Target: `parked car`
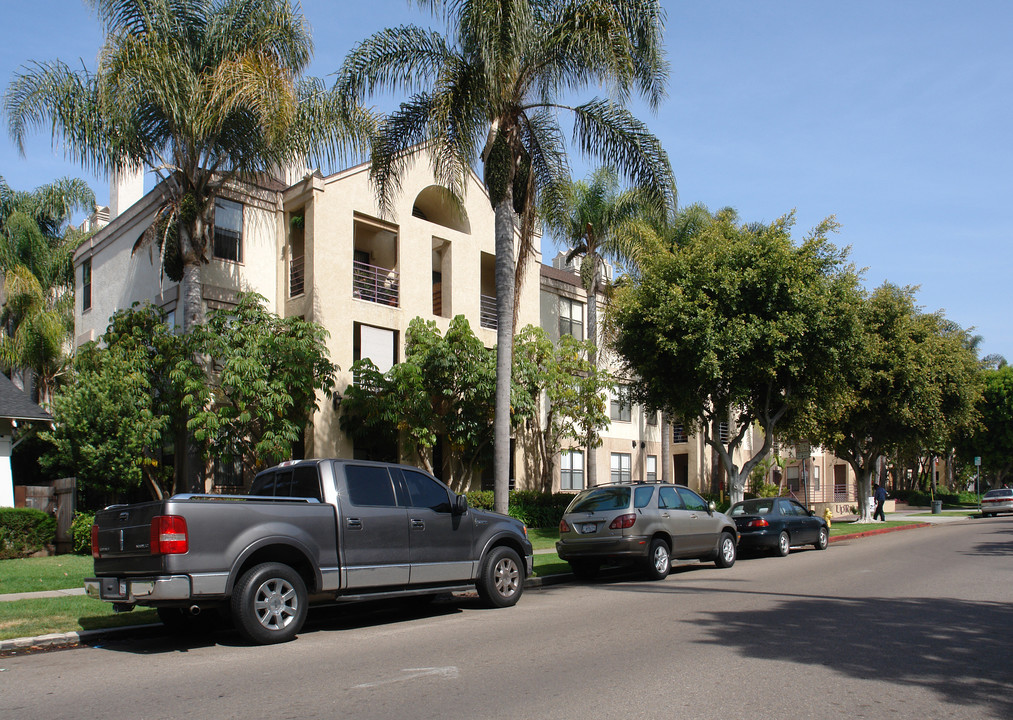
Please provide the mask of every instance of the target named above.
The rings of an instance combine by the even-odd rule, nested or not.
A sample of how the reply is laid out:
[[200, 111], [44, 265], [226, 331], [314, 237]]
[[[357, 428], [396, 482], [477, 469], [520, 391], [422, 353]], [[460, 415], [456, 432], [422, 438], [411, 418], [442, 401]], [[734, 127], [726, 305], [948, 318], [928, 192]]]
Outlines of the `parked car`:
[[603, 564], [630, 563], [642, 565], [652, 579], [661, 580], [670, 573], [672, 558], [713, 561], [721, 568], [731, 567], [736, 560], [737, 536], [734, 524], [727, 516], [716, 511], [714, 506], [686, 487], [660, 483], [600, 485], [580, 492], [569, 505], [559, 526], [560, 538], [556, 545], [558, 556], [569, 563], [574, 574], [580, 579], [593, 579]]
[[748, 499], [735, 504], [728, 510], [740, 534], [740, 548], [773, 550], [782, 556], [788, 555], [792, 546], [812, 544], [819, 551], [827, 548], [829, 541], [829, 528], [826, 521], [793, 499], [782, 497]]
[[1004, 512], [1013, 512], [1013, 489], [1003, 488], [987, 491], [980, 501], [980, 512], [983, 517], [989, 517]]

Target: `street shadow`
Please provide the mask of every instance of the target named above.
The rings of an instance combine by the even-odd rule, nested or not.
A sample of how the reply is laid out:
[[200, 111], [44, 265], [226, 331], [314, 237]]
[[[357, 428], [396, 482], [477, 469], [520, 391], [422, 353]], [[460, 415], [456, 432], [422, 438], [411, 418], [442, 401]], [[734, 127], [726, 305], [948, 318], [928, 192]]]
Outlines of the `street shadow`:
[[[759, 593], [781, 599], [775, 608], [746, 613], [733, 611], [709, 612], [693, 621], [711, 636], [703, 642], [737, 649], [745, 657], [764, 659], [783, 659], [803, 665], [820, 665], [851, 677], [926, 688], [950, 703], [986, 707], [991, 717], [1013, 718], [1013, 695], [1008, 674], [1012, 656], [1007, 628], [1013, 623], [1013, 609], [1007, 603], [979, 602], [945, 598], [837, 598], [797, 594]], [[718, 588], [694, 588], [695, 593], [730, 592]], [[733, 591], [740, 595], [750, 592], [739, 588]]]
[[1006, 557], [1013, 553], [1013, 528], [1008, 525], [998, 528], [992, 533], [992, 539], [979, 543], [969, 550], [964, 552], [964, 554], [975, 556], [993, 556], [997, 557], [1001, 556]]
[[[330, 632], [382, 626], [397, 623], [460, 613], [463, 608], [479, 604], [477, 600], [467, 595], [459, 596], [447, 594], [430, 599], [406, 598], [337, 603], [310, 607], [304, 626], [296, 638], [319, 632]], [[223, 620], [215, 628], [204, 627], [199, 632], [189, 633], [172, 632], [160, 624], [145, 626], [124, 630], [112, 637], [80, 644], [113, 651], [144, 655], [153, 655], [169, 653], [184, 653], [195, 649], [215, 646], [234, 647], [256, 647], [237, 632], [229, 621]]]

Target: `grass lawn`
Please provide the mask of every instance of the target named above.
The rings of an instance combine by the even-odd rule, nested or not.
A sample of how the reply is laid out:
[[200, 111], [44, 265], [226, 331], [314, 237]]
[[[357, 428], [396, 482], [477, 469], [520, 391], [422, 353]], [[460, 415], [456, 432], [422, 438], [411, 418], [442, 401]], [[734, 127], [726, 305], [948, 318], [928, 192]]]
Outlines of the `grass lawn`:
[[569, 564], [565, 561], [563, 561], [554, 553], [534, 554], [534, 576], [541, 577], [571, 572]]
[[864, 532], [872, 530], [879, 530], [896, 527], [910, 526], [912, 523], [905, 521], [888, 521], [884, 522], [862, 523], [851, 523], [839, 521], [834, 521], [831, 526], [830, 535], [835, 536], [852, 534]]
[[0, 602], [0, 640], [68, 632], [154, 623], [159, 621], [154, 610], [147, 609], [115, 614], [111, 604], [84, 596], [70, 596], [66, 597]]
[[533, 546], [533, 550], [555, 549], [555, 543], [559, 538], [559, 533], [557, 528], [528, 528], [528, 537]]
[[92, 556], [68, 555], [48, 557], [0, 560], [0, 594], [79, 588], [83, 587], [83, 579], [93, 575], [93, 561]]

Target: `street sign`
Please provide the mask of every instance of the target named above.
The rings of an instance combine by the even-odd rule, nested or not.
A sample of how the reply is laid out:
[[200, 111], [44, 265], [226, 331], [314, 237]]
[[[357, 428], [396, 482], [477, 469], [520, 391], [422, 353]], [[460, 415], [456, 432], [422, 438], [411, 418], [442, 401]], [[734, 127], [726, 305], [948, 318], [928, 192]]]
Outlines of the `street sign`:
[[975, 456], [974, 461], [975, 466], [980, 466], [981, 464], [981, 457], [979, 456]]

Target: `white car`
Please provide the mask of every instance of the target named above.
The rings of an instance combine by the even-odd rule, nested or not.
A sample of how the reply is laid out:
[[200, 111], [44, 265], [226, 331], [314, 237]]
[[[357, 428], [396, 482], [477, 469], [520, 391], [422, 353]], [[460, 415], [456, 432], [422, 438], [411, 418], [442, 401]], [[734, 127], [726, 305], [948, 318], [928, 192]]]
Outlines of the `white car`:
[[1002, 488], [988, 491], [982, 498], [980, 502], [980, 512], [983, 517], [989, 517], [1004, 512], [1013, 513], [1013, 489]]

